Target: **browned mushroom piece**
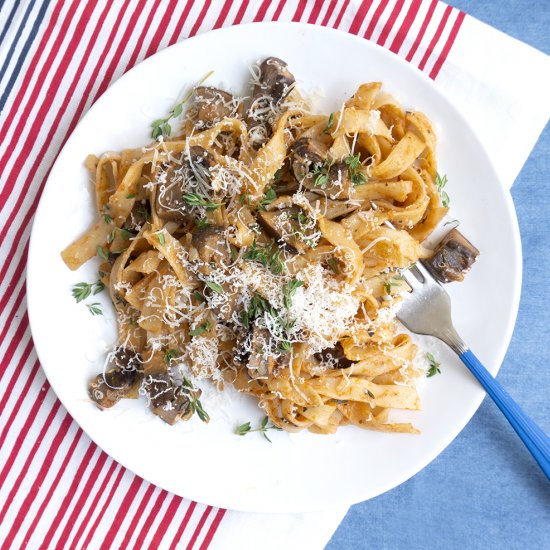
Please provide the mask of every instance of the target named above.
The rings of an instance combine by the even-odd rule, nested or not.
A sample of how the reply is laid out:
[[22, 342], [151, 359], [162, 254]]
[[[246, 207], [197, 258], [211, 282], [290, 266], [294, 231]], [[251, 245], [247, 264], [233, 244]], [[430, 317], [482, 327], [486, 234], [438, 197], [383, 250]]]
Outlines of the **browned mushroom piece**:
[[115, 349], [113, 357], [113, 362], [117, 368], [124, 372], [140, 372], [142, 369], [142, 361], [141, 354], [123, 346], [120, 346]]
[[275, 57], [268, 57], [260, 64], [260, 85], [255, 88], [254, 95], [265, 95], [270, 97], [274, 103], [279, 103], [285, 98], [292, 89], [295, 83], [295, 79], [293, 75], [288, 69], [287, 63], [280, 59]]
[[353, 183], [350, 176], [348, 165], [344, 162], [338, 162], [330, 164], [326, 163], [327, 149], [322, 142], [309, 138], [301, 138], [295, 142], [292, 151], [292, 171], [297, 181], [307, 189], [319, 194], [338, 200], [348, 200], [353, 189]]
[[479, 255], [479, 250], [471, 243], [457, 230], [453, 229], [445, 236], [436, 249], [433, 256], [429, 259], [423, 262], [435, 278], [444, 283], [455, 281], [462, 281]]
[[104, 375], [100, 374], [90, 381], [88, 388], [88, 393], [91, 399], [96, 403], [99, 408], [104, 409], [110, 408], [127, 395], [127, 394], [133, 387], [138, 380], [139, 376], [137, 371], [123, 371], [119, 368], [115, 368]]
[[294, 144], [292, 148], [291, 159], [291, 165], [292, 171], [297, 181], [309, 188], [308, 186], [314, 186], [311, 180], [315, 180], [315, 175], [323, 167], [327, 152], [326, 146], [322, 143], [310, 138], [300, 138]]
[[345, 201], [334, 200], [315, 193], [306, 193], [305, 196], [314, 209], [320, 212], [321, 215], [326, 219], [333, 220], [350, 214], [359, 208], [359, 205]]
[[221, 227], [211, 226], [199, 229], [192, 235], [192, 245], [197, 251], [201, 260], [207, 264], [215, 264], [221, 266], [228, 266], [231, 262], [231, 250], [225, 234], [225, 230]]
[[313, 355], [320, 362], [330, 368], [346, 368], [350, 367], [353, 363], [352, 361], [345, 357], [344, 351], [340, 343], [337, 343], [334, 347], [325, 349]]
[[314, 232], [316, 228], [310, 226], [310, 221], [308, 217], [301, 208], [293, 205], [292, 207], [268, 211], [257, 211], [257, 218], [260, 224], [268, 234], [280, 242], [286, 243], [291, 252], [295, 252], [302, 253], [308, 250], [309, 246], [307, 242]]
[[258, 149], [268, 140], [272, 133], [273, 127], [276, 121], [279, 105], [290, 92], [294, 86], [295, 80], [286, 63], [278, 58], [270, 57], [261, 62], [260, 69], [259, 81], [254, 88], [251, 103], [247, 112], [246, 121], [249, 127], [249, 133], [252, 146]]
[[231, 94], [218, 88], [201, 86], [196, 88], [194, 103], [190, 113], [195, 126], [199, 129], [204, 129], [211, 128], [226, 117], [232, 118], [238, 116], [239, 105], [239, 101]]
[[145, 224], [146, 222], [150, 221], [150, 211], [148, 203], [143, 203], [140, 201], [136, 201], [127, 219], [124, 224], [123, 228], [128, 231], [135, 232], [139, 232]]
[[250, 345], [251, 350], [248, 360], [247, 366], [249, 374], [252, 378], [264, 378], [271, 374], [276, 365], [275, 358], [269, 354], [271, 336], [269, 331], [265, 328], [254, 326], [252, 330]]
[[176, 386], [171, 376], [167, 373], [149, 374], [144, 381], [143, 387], [149, 396], [152, 412], [166, 422], [171, 425], [175, 424], [180, 419], [188, 419], [192, 414], [191, 404], [189, 396], [181, 388]]
[[182, 196], [195, 190], [198, 181], [208, 186], [210, 179], [210, 169], [215, 163], [214, 159], [210, 153], [200, 146], [190, 146], [189, 154], [183, 153], [181, 166], [172, 164], [167, 168], [166, 182], [157, 186], [155, 205], [158, 216], [163, 219], [184, 222], [192, 221], [197, 211], [197, 207], [189, 205]]

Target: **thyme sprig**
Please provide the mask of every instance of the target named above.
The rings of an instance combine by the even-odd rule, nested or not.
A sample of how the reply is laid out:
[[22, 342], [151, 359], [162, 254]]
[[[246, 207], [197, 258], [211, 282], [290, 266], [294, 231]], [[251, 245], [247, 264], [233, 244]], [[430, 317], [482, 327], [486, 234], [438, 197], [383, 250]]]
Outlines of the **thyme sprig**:
[[169, 122], [172, 119], [179, 117], [182, 113], [184, 104], [187, 103], [194, 93], [196, 88], [212, 75], [214, 71], [210, 71], [192, 88], [187, 92], [181, 101], [177, 103], [170, 111], [168, 117], [157, 119], [151, 123], [152, 129], [151, 135], [154, 140], [161, 136], [170, 136], [172, 128]]
[[427, 377], [432, 377], [437, 374], [440, 374], [441, 372], [440, 368], [440, 364], [431, 353], [427, 352], [426, 355], [427, 361], [428, 359], [429, 368], [427, 372]]
[[182, 385], [190, 401], [190, 405], [193, 412], [196, 413], [200, 420], [206, 423], [208, 423], [210, 419], [209, 415], [204, 409], [201, 402], [195, 394], [198, 390], [195, 389], [193, 385], [188, 379], [184, 377], [182, 381]]
[[199, 206], [204, 207], [208, 211], [215, 210], [222, 205], [220, 203], [216, 203], [208, 201], [205, 197], [199, 194], [194, 193], [183, 194], [182, 198], [186, 203], [192, 206]]
[[265, 211], [267, 206], [271, 204], [277, 197], [276, 192], [270, 187], [265, 191], [264, 196], [260, 202], [258, 206], [258, 210], [263, 211]]
[[331, 113], [328, 119], [327, 125], [324, 130], [323, 133], [326, 134], [330, 134], [332, 129], [334, 125], [334, 113]]
[[283, 301], [286, 309], [290, 309], [292, 303], [292, 299], [296, 292], [298, 288], [302, 287], [304, 284], [304, 282], [300, 280], [294, 279], [289, 282], [283, 285]]
[[78, 303], [87, 298], [92, 294], [95, 295], [102, 291], [105, 287], [103, 282], [99, 278], [96, 282], [92, 283], [81, 282], [73, 286], [72, 291], [72, 295]]
[[283, 429], [273, 424], [269, 424], [269, 419], [266, 415], [262, 421], [261, 420], [260, 426], [256, 428], [252, 428], [250, 422], [247, 422], [241, 425], [236, 428], [234, 433], [237, 435], [243, 436], [249, 433], [256, 432], [260, 432], [267, 441], [271, 442], [266, 432], [269, 430], [283, 431], [281, 430]]
[[362, 170], [362, 165], [359, 152], [357, 155], [350, 155], [345, 158], [345, 162], [348, 167], [350, 178], [354, 186], [358, 186], [367, 183], [367, 178], [365, 174]]
[[203, 323], [197, 326], [193, 329], [188, 332], [192, 336], [199, 336], [205, 332], [209, 331], [211, 327], [211, 323], [208, 320]]
[[86, 304], [86, 306], [92, 315], [95, 316], [103, 315], [103, 312], [101, 308], [101, 304], [96, 302], [91, 304]]
[[264, 247], [257, 246], [256, 240], [251, 245], [247, 248], [242, 256], [244, 260], [255, 261], [267, 268], [275, 275], [280, 275], [285, 272], [286, 268], [282, 257], [282, 253], [275, 242], [274, 240], [268, 245]]
[[440, 175], [438, 172], [436, 175], [435, 184], [437, 188], [440, 195], [443, 207], [448, 207], [450, 203], [450, 197], [444, 189], [448, 182], [448, 179], [446, 175]]

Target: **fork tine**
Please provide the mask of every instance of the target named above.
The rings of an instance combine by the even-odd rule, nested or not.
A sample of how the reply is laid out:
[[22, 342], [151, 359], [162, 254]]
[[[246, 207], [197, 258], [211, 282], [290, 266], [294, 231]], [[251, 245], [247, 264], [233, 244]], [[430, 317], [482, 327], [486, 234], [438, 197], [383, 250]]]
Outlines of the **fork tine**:
[[411, 268], [404, 269], [401, 273], [403, 276], [408, 285], [410, 286], [413, 291], [420, 288], [422, 284], [411, 271], [412, 265]]
[[423, 264], [420, 260], [416, 262], [415, 266], [419, 272], [423, 277], [426, 281], [432, 281], [438, 284], [440, 284], [439, 282], [430, 272]]

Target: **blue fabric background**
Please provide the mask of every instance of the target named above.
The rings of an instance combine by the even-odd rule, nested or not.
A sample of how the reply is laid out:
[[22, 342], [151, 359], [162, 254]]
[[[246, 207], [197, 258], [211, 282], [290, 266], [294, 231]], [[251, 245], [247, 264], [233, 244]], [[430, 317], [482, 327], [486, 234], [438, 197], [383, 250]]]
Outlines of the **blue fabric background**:
[[[372, 500], [353, 506], [328, 545], [327, 550], [372, 548], [397, 550], [468, 549], [550, 549], [550, 485], [503, 416], [490, 399], [486, 398], [477, 413], [461, 434], [435, 461], [409, 481], [391, 491]], [[548, 125], [515, 183], [512, 192], [519, 220], [524, 254], [524, 275], [520, 310], [512, 342], [497, 378], [523, 408], [546, 432], [550, 432], [550, 232], [550, 129]], [[487, 23], [545, 52], [550, 55], [550, 0], [450, 0], [451, 4]], [[506, 269], [506, 258], [496, 268], [495, 277], [500, 269]]]

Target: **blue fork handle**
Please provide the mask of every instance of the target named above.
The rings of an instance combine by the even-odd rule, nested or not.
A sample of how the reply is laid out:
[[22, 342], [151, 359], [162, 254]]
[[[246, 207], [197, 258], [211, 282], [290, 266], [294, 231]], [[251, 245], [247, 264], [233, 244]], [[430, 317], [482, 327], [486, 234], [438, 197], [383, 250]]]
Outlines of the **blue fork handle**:
[[480, 362], [472, 351], [468, 349], [459, 356], [463, 362], [477, 379], [505, 416], [531, 453], [549, 480], [550, 480], [550, 439], [522, 410], [517, 404]]

